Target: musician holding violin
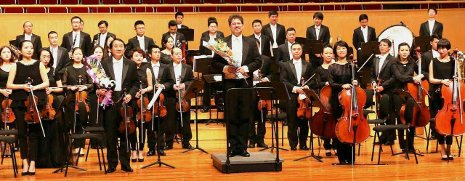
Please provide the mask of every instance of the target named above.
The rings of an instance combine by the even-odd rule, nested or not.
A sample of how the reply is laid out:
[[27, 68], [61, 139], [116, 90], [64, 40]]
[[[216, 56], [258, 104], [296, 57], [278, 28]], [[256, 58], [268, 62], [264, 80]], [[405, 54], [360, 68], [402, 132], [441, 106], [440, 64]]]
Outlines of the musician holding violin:
[[151, 121], [152, 112], [146, 108], [149, 102], [149, 94], [151, 94], [153, 87], [152, 74], [148, 63], [141, 61], [146, 57], [144, 51], [136, 47], [130, 54], [132, 55], [131, 60], [135, 62], [137, 67], [137, 74], [139, 78], [141, 85], [141, 89], [137, 93], [135, 97], [136, 101], [132, 101], [132, 106], [136, 114], [137, 126], [139, 130], [138, 135], [138, 139], [136, 136], [137, 132], [129, 136], [131, 147], [131, 161], [134, 162], [138, 161], [143, 163], [144, 159], [144, 155], [143, 150], [145, 142], [145, 138], [147, 123]]
[[[165, 146], [165, 132], [167, 132], [169, 121], [167, 118], [167, 108], [169, 99], [165, 99], [165, 95], [171, 91], [174, 83], [174, 80], [170, 73], [169, 69], [169, 65], [164, 64], [160, 62], [161, 54], [161, 49], [156, 45], [152, 45], [154, 46], [149, 46], [148, 53], [149, 53], [148, 57], [150, 58], [149, 69], [151, 70], [152, 78], [152, 85], [155, 85], [155, 89], [163, 89], [163, 90], [154, 106], [153, 110], [155, 111], [152, 120], [151, 124], [147, 124], [146, 128], [148, 129], [147, 134], [147, 141], [149, 149], [146, 156], [152, 156], [157, 153], [161, 156], [166, 156], [166, 153], [164, 152]], [[171, 99], [171, 105], [174, 105], [174, 99]], [[160, 122], [160, 129], [158, 129], [158, 122]], [[172, 143], [170, 146], [172, 149]], [[151, 94], [150, 99], [152, 99]]]
[[167, 149], [171, 149], [173, 146], [173, 141], [177, 128], [180, 128], [181, 133], [182, 137], [182, 149], [191, 149], [193, 148], [189, 142], [192, 138], [192, 133], [190, 123], [190, 101], [182, 101], [184, 95], [186, 90], [189, 86], [193, 78], [194, 80], [192, 66], [182, 63], [182, 52], [180, 48], [173, 48], [172, 55], [173, 63], [169, 65], [169, 70], [173, 80], [175, 80], [175, 84], [173, 86], [173, 90], [167, 93], [166, 95], [168, 103], [167, 108], [168, 113], [167, 118], [169, 126], [165, 135]]
[[281, 63], [281, 83], [283, 81], [291, 96], [291, 100], [287, 104], [286, 109], [288, 125], [288, 137], [290, 146], [293, 151], [297, 150], [298, 143], [301, 150], [309, 150], [306, 143], [309, 130], [308, 121], [311, 116], [310, 104], [309, 98], [306, 97], [303, 90], [305, 89], [309, 89], [309, 81], [307, 81], [314, 73], [311, 64], [302, 58], [303, 46], [297, 42], [291, 45], [292, 60]]
[[[404, 130], [398, 130], [398, 135], [400, 148], [404, 151], [414, 151], [414, 143], [415, 127], [424, 127], [429, 121], [429, 111], [424, 101], [428, 88], [428, 83], [426, 82], [426, 86], [421, 84], [422, 80], [427, 81], [421, 71], [419, 72], [419, 66], [421, 68], [410, 55], [410, 48], [409, 44], [404, 42], [398, 45], [398, 56], [392, 65], [391, 70], [395, 78], [393, 85], [394, 92], [405, 90], [412, 96], [404, 100], [399, 97], [394, 99], [394, 105], [396, 112], [400, 110], [400, 114], [398, 116], [399, 124], [404, 124], [409, 125], [409, 128], [407, 136], [408, 141], [407, 143], [404, 137]], [[426, 109], [422, 112], [418, 112], [421, 108]], [[417, 62], [421, 64], [421, 59]], [[398, 96], [400, 95], [394, 94], [392, 96]], [[417, 89], [413, 90], [412, 86]], [[427, 115], [419, 115], [423, 113]]]
[[12, 100], [8, 98], [12, 92], [12, 90], [6, 88], [8, 77], [9, 72], [12, 66], [15, 62], [17, 58], [12, 48], [8, 46], [2, 46], [4, 47], [0, 47], [0, 53], [1, 51], [0, 58], [1, 58], [0, 65], [0, 102], [2, 102], [2, 112], [1, 123], [0, 128], [6, 129], [14, 127], [14, 123], [13, 125], [15, 119], [14, 114], [10, 107], [11, 101]]
[[[437, 46], [439, 57], [432, 59], [429, 68], [429, 80], [434, 91], [431, 92], [430, 108], [431, 112], [431, 117], [435, 117], [438, 143], [439, 143], [442, 160], [453, 160], [453, 158], [450, 154], [450, 148], [453, 141], [452, 137], [456, 134], [451, 134], [449, 130], [444, 130], [439, 128], [452, 125], [451, 124], [452, 117], [442, 113], [447, 112], [455, 113], [453, 110], [455, 107], [456, 121], [459, 125], [461, 120], [459, 110], [459, 106], [462, 102], [462, 100], [458, 101], [458, 106], [457, 102], [453, 103], [451, 93], [455, 92], [451, 89], [456, 86], [453, 84], [454, 74], [457, 70], [457, 64], [453, 58], [449, 54], [449, 50], [451, 47], [451, 43], [446, 39], [440, 39]], [[456, 94], [462, 94], [455, 89]], [[445, 144], [447, 144], [447, 149], [445, 148]], [[444, 133], [449, 132], [448, 135]]]
[[[21, 52], [20, 61], [13, 64], [10, 70], [7, 83], [7, 88], [13, 90], [11, 96], [13, 102], [12, 102], [11, 106], [15, 115], [16, 119], [15, 123], [18, 130], [18, 136], [21, 156], [23, 169], [21, 175], [35, 175], [36, 170], [35, 163], [38, 157], [37, 153], [39, 136], [41, 136], [41, 120], [39, 119], [39, 109], [43, 107], [45, 100], [45, 88], [49, 87], [49, 82], [45, 66], [37, 60], [32, 59], [34, 48], [32, 42], [27, 40], [21, 42], [19, 47]], [[26, 121], [32, 122], [27, 129], [26, 127]], [[29, 134], [29, 140], [26, 139]], [[43, 131], [42, 134], [46, 134]]]

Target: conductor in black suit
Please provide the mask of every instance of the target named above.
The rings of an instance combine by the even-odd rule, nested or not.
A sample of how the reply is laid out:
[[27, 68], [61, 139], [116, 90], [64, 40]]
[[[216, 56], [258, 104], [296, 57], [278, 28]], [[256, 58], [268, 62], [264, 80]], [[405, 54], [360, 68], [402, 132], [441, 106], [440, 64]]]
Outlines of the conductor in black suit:
[[286, 30], [286, 42], [278, 47], [277, 54], [275, 57], [275, 60], [279, 62], [285, 62], [290, 61], [292, 57], [290, 49], [291, 49], [291, 45], [295, 43], [296, 37], [296, 30], [293, 28], [291, 27]]
[[199, 50], [199, 54], [202, 55], [213, 55], [213, 52], [209, 49], [202, 45], [204, 44], [201, 43], [205, 42], [209, 42], [212, 38], [216, 41], [218, 39], [224, 39], [224, 35], [223, 32], [219, 31], [218, 28], [218, 23], [216, 18], [212, 17], [211, 16], [208, 20], [208, 30], [202, 33], [200, 40]]
[[[261, 64], [260, 55], [257, 47], [255, 41], [242, 35], [243, 27], [243, 17], [239, 15], [235, 14], [229, 17], [228, 21], [232, 35], [225, 38], [225, 41], [231, 49], [233, 53], [232, 60], [237, 63], [234, 66], [229, 64], [226, 59], [232, 59], [224, 55], [222, 56], [216, 54], [213, 58], [212, 66], [216, 69], [223, 70], [223, 75], [224, 79], [223, 84], [224, 92], [232, 88], [250, 88], [252, 85], [252, 72], [260, 68]], [[230, 156], [240, 155], [248, 158], [250, 155], [247, 151], [247, 140], [250, 121], [254, 118], [251, 110], [255, 107], [252, 104], [253, 99], [245, 95], [234, 99], [236, 100], [231, 103], [226, 102], [226, 104], [231, 104], [231, 111], [226, 107], [226, 112], [228, 115], [230, 123], [228, 135], [228, 141], [231, 147]], [[247, 78], [242, 78], [244, 76]]]
[[278, 12], [275, 10], [270, 10], [268, 14], [269, 20], [270, 20], [268, 24], [264, 25], [262, 30], [262, 34], [269, 36], [272, 40], [273, 44], [272, 43], [272, 48], [275, 49], [279, 47], [277, 46], [284, 44], [286, 39], [286, 37], [285, 30], [286, 30], [285, 26], [282, 25], [278, 23]]
[[[133, 172], [131, 166], [130, 168], [128, 147], [125, 134], [121, 134], [118, 130], [120, 124], [123, 119], [120, 115], [119, 112], [123, 102], [128, 103], [134, 98], [139, 89], [139, 82], [136, 65], [133, 61], [129, 60], [123, 56], [125, 50], [124, 41], [120, 39], [116, 39], [111, 42], [110, 47], [112, 56], [102, 60], [101, 64], [107, 75], [111, 77], [111, 80], [115, 80], [115, 87], [112, 93], [112, 99], [115, 103], [103, 111], [103, 123], [107, 144], [107, 152], [108, 168], [107, 172], [110, 173], [114, 172], [118, 163], [118, 157], [121, 164], [121, 169], [126, 172]], [[107, 89], [100, 89], [96, 92], [100, 95], [104, 95]], [[118, 152], [117, 150], [118, 138], [120, 139]]]
[[[307, 28], [306, 33], [306, 39], [309, 40], [318, 40], [325, 44], [329, 44], [330, 42], [330, 37], [331, 37], [329, 28], [326, 26], [321, 24], [324, 18], [324, 17], [322, 12], [315, 12], [313, 16], [314, 25], [311, 26]], [[314, 67], [321, 66], [322, 62], [321, 54], [311, 54], [310, 57], [311, 62]]]
[[75, 16], [71, 18], [72, 29], [74, 29], [72, 31], [65, 34], [63, 36], [61, 47], [65, 48], [69, 51], [76, 47], [80, 47], [83, 51], [85, 57], [89, 56], [92, 54], [91, 50], [93, 46], [91, 40], [90, 35], [87, 33], [81, 31], [81, 24], [82, 20], [79, 16]]
[[272, 43], [272, 39], [268, 36], [262, 33], [262, 24], [261, 20], [257, 19], [256, 19], [252, 22], [252, 26], [254, 33], [248, 37], [251, 38], [256, 41], [257, 46], [258, 45], [260, 54], [269, 57], [271, 57], [271, 53], [272, 49], [271, 50]]
[[108, 32], [108, 22], [104, 20], [102, 20], [98, 22], [99, 33], [98, 33], [93, 36], [93, 47], [98, 46], [96, 45], [103, 47], [105, 51], [106, 50], [108, 49], [108, 45], [107, 43], [109, 38], [115, 39], [116, 37], [116, 35], [110, 32]]
[[23, 23], [23, 34], [21, 35], [16, 36], [15, 45], [17, 47], [19, 47], [20, 43], [21, 42], [25, 40], [30, 40], [32, 43], [34, 48], [34, 52], [32, 58], [38, 60], [39, 60], [39, 55], [40, 51], [42, 48], [42, 44], [40, 36], [37, 35], [32, 33], [33, 24], [29, 21], [27, 21]]
[[151, 47], [155, 45], [155, 43], [153, 39], [149, 37], [145, 36], [145, 23], [141, 20], [137, 20], [134, 24], [134, 28], [136, 32], [136, 36], [128, 40], [128, 44], [126, 46], [126, 50], [125, 55], [126, 57], [130, 57], [130, 52], [137, 48], [139, 48], [143, 50], [143, 51], [147, 53], [148, 47]]
[[[357, 58], [358, 66], [360, 67], [364, 62], [367, 57], [361, 57], [361, 50], [362, 44], [372, 41], [377, 41], [376, 32], [374, 27], [368, 26], [368, 16], [365, 14], [361, 14], [359, 17], [360, 27], [354, 29], [353, 36], [353, 45], [357, 51]], [[371, 67], [371, 63], [368, 64], [367, 67]]]
[[53, 60], [53, 65], [51, 65], [54, 69], [55, 73], [60, 73], [63, 68], [68, 66], [71, 63], [70, 60], [67, 49], [63, 48], [58, 45], [58, 33], [54, 31], [50, 31], [48, 34], [48, 38], [50, 45], [50, 46], [46, 48], [46, 49], [50, 51], [54, 61]]
[[[167, 42], [169, 37], [172, 37], [174, 41], [174, 47], [181, 48], [182, 44], [182, 42], [186, 42], [186, 50], [188, 49], [187, 46], [187, 42], [185, 36], [177, 31], [178, 29], [177, 25], [175, 20], [170, 20], [168, 23], [168, 25], [169, 31], [163, 34], [161, 40], [161, 42]], [[162, 49], [165, 49], [165, 43], [162, 43]]]
[[420, 27], [420, 36], [428, 36], [437, 35], [440, 39], [442, 38], [443, 30], [443, 24], [435, 20], [435, 18], [437, 14], [437, 9], [433, 8], [429, 8], [428, 10], [428, 14], [429, 18], [426, 22], [422, 23]]

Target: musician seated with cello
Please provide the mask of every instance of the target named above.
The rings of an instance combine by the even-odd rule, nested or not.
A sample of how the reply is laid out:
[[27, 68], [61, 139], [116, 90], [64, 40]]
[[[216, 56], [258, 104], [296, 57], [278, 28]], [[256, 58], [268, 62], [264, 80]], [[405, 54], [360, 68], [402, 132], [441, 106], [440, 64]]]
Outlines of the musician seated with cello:
[[[462, 134], [464, 130], [463, 117], [463, 113], [459, 112], [463, 110], [462, 103], [465, 96], [462, 96], [464, 90], [458, 89], [463, 87], [463, 82], [457, 81], [460, 77], [456, 60], [449, 56], [449, 50], [451, 47], [451, 43], [446, 39], [440, 39], [437, 46], [439, 57], [432, 59], [429, 66], [429, 81], [431, 84], [433, 90], [431, 94], [430, 106], [431, 112], [431, 117], [435, 116], [436, 126], [436, 130], [438, 134], [437, 140], [440, 146], [440, 149], [442, 160], [454, 160], [450, 153], [450, 149], [453, 142], [452, 136], [458, 136]], [[445, 148], [445, 144], [447, 144], [447, 149]], [[462, 100], [458, 100], [460, 97]]]
[[[86, 67], [83, 63], [83, 53], [81, 48], [77, 47], [72, 49], [72, 64], [65, 68], [64, 67], [62, 81], [63, 85], [66, 87], [65, 110], [65, 122], [68, 129], [72, 130], [72, 133], [78, 134], [83, 133], [83, 128], [88, 122], [89, 107], [87, 103], [87, 91], [91, 91], [93, 88], [93, 82], [92, 78], [88, 75], [86, 71]], [[74, 149], [75, 147], [74, 153], [77, 154], [79, 150], [83, 150], [84, 144], [85, 140], [81, 139], [81, 140], [75, 142]]]
[[[21, 52], [20, 61], [13, 65], [10, 70], [7, 83], [7, 88], [13, 90], [11, 96], [13, 101], [11, 105], [15, 115], [16, 119], [15, 123], [18, 130], [18, 137], [21, 156], [23, 169], [21, 175], [36, 175], [35, 162], [37, 159], [38, 140], [41, 135], [41, 129], [42, 127], [38, 109], [43, 107], [45, 100], [45, 88], [49, 87], [49, 82], [45, 66], [37, 60], [32, 59], [34, 48], [30, 40], [26, 40], [21, 42], [19, 47]], [[26, 127], [26, 122], [31, 122], [28, 130]], [[29, 134], [29, 141], [25, 138]], [[46, 135], [43, 131], [42, 135]]]
[[314, 74], [311, 64], [302, 58], [303, 46], [297, 42], [291, 45], [292, 58], [291, 61], [281, 62], [281, 82], [283, 82], [291, 96], [291, 100], [287, 104], [288, 134], [289, 143], [292, 150], [297, 150], [298, 143], [301, 150], [307, 150], [309, 149], [306, 144], [309, 130], [308, 121], [311, 116], [310, 101], [305, 95], [303, 89], [309, 89], [309, 81], [306, 81]]
[[[396, 110], [400, 110], [400, 114], [398, 117], [399, 122], [396, 124], [405, 124], [409, 126], [407, 137], [408, 141], [406, 142], [404, 135], [404, 130], [398, 130], [399, 146], [404, 151], [414, 151], [414, 141], [415, 127], [424, 127], [429, 121], [429, 111], [424, 102], [424, 101], [428, 87], [419, 87], [420, 95], [418, 95], [418, 89], [417, 85], [423, 86], [420, 84], [425, 77], [421, 72], [419, 74], [418, 68], [420, 67], [410, 55], [410, 48], [409, 44], [404, 42], [398, 45], [398, 57], [391, 67], [391, 70], [395, 77], [393, 85], [394, 92], [405, 90], [411, 95], [405, 100], [398, 98], [394, 99], [394, 105]], [[420, 108], [424, 108], [426, 110], [419, 113]], [[426, 113], [426, 115], [419, 115], [422, 113]], [[412, 86], [417, 89], [413, 90]], [[394, 96], [398, 96], [397, 94], [393, 94]]]
[[[144, 161], [143, 150], [145, 141], [146, 127], [146, 122], [151, 122], [151, 117], [143, 117], [147, 113], [151, 116], [152, 114], [150, 110], [145, 109], [148, 103], [148, 96], [153, 89], [152, 78], [152, 74], [149, 68], [149, 63], [143, 62], [141, 61], [146, 57], [144, 51], [138, 48], [137, 48], [131, 52], [131, 60], [135, 62], [137, 66], [137, 74], [139, 78], [141, 85], [141, 89], [137, 93], [135, 99], [140, 100], [142, 95], [142, 107], [143, 111], [142, 117], [140, 115], [141, 110], [141, 106], [139, 101], [132, 101], [133, 105], [132, 106], [139, 116], [137, 116], [137, 128], [140, 130], [129, 136], [131, 147], [131, 161], [134, 162], [138, 161], [143, 162]], [[146, 118], [142, 120], [142, 118]], [[150, 118], [150, 120], [146, 119]]]

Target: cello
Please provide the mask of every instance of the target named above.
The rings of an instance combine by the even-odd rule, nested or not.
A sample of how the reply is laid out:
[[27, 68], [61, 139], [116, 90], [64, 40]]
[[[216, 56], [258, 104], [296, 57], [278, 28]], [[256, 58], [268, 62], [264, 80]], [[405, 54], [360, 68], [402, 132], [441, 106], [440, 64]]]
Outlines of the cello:
[[444, 98], [444, 103], [442, 109], [438, 111], [435, 119], [436, 121], [436, 129], [439, 134], [447, 136], [451, 135], [456, 136], [462, 135], [465, 131], [465, 117], [463, 105], [465, 96], [465, 84], [459, 80], [460, 75], [457, 69], [459, 64], [455, 58], [451, 57], [451, 61], [454, 61], [454, 76], [452, 81], [452, 85], [447, 86], [442, 84], [441, 91], [443, 100]]
[[313, 115], [312, 119], [310, 122], [310, 128], [313, 134], [315, 134], [324, 138], [332, 138], [336, 137], [335, 130], [336, 124], [336, 120], [332, 114], [331, 110], [331, 106], [329, 102], [329, 100], [331, 96], [331, 88], [328, 84], [320, 90], [320, 94], [319, 99], [322, 105], [320, 107], [319, 111]]
[[[369, 137], [370, 129], [366, 118], [363, 113], [363, 108], [365, 104], [366, 98], [366, 94], [364, 90], [358, 86], [352, 85], [351, 87], [350, 89], [345, 89], [340, 92], [339, 96], [339, 100], [344, 111], [343, 115], [339, 119], [336, 125], [335, 133], [340, 142], [352, 144], [360, 143], [364, 141]], [[352, 80], [352, 84], [355, 79], [354, 61], [350, 60], [351, 64]]]
[[[405, 89], [412, 97], [416, 103], [417, 104], [413, 107], [412, 114], [412, 120], [410, 124], [411, 126], [416, 127], [422, 127], [426, 126], [429, 122], [431, 117], [430, 112], [425, 102], [425, 95], [428, 95], [427, 91], [429, 90], [429, 84], [427, 80], [423, 78], [419, 84], [410, 82], [406, 84]], [[405, 114], [406, 104], [403, 104], [400, 110], [400, 120], [402, 124], [406, 125], [408, 124], [406, 119], [405, 118]], [[421, 72], [421, 58], [422, 57], [418, 56], [419, 58], [417, 63], [418, 69], [418, 74], [422, 73]], [[418, 50], [417, 53], [419, 53]]]

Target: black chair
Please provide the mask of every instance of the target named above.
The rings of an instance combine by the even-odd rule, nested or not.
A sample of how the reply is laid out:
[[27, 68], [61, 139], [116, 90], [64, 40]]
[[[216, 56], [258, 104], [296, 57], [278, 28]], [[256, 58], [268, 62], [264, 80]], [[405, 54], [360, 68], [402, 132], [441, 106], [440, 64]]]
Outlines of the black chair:
[[[273, 114], [269, 114], [266, 116], [266, 120], [268, 120], [272, 123], [272, 146], [270, 147], [271, 149], [275, 148], [274, 142], [275, 138], [274, 137], [275, 133], [273, 133], [277, 130], [279, 130], [278, 124], [277, 123], [275, 128], [274, 124], [273, 123], [276, 121], [281, 121], [281, 143], [283, 147], [284, 145], [284, 130], [285, 122], [287, 118], [287, 114], [284, 112], [280, 112], [276, 117], [276, 119], [274, 113]], [[287, 150], [287, 149], [280, 148], [280, 149], [288, 151]], [[263, 149], [264, 150], [267, 148]]]
[[[18, 131], [14, 129], [9, 129], [11, 130], [0, 130], [0, 136], [15, 136], [15, 138], [18, 134]], [[4, 149], [3, 147], [1, 158], [2, 156], [1, 161], [0, 165], [1, 164], [3, 164], [3, 161], [6, 156], [5, 152], [6, 150], [6, 143]]]
[[[85, 128], [84, 127], [84, 132], [91, 133], [101, 134], [101, 138], [104, 142], [105, 138], [104, 133], [105, 131], [103, 127], [101, 126], [89, 126]], [[86, 157], [85, 161], [89, 160], [88, 159], [89, 152], [91, 147], [97, 146], [92, 140], [91, 141], [88, 145], [88, 147], [86, 153]], [[104, 144], [100, 145], [103, 147], [104, 147]]]
[[[408, 131], [409, 126], [401, 124], [397, 125], [379, 125], [374, 127], [373, 129], [375, 132], [375, 136], [373, 142], [372, 152], [371, 157], [371, 161], [373, 161], [376, 138], [380, 139], [380, 132], [383, 132], [381, 133], [388, 131], [402, 130], [402, 131], [406, 130]], [[380, 143], [378, 153], [378, 165], [381, 165], [380, 160], [382, 150], [382, 146]], [[415, 149], [413, 149], [413, 155], [414, 153], [416, 163], [418, 164], [417, 154], [415, 153]], [[405, 151], [406, 157], [409, 161], [409, 150]], [[395, 155], [394, 151], [393, 150], [392, 145], [389, 145], [391, 150], [391, 154], [394, 155]], [[408, 140], [409, 140], [407, 137], [406, 142], [407, 140], [406, 145], [409, 145]], [[409, 135], [407, 132], [406, 136]]]
[[[426, 137], [427, 142], [426, 147], [426, 151], [428, 154], [429, 150], [429, 145], [432, 135], [432, 131], [431, 124], [434, 124], [435, 122], [435, 118], [431, 118], [430, 121], [430, 126], [427, 132]], [[430, 152], [433, 153], [437, 153], [438, 151], [438, 142], [436, 142], [436, 147], [435, 152]]]
[[[95, 143], [97, 147], [97, 155], [99, 163], [100, 170], [102, 170], [102, 169], [101, 165], [103, 161], [103, 168], [106, 175], [107, 172], [105, 158], [103, 149], [104, 141], [102, 134], [92, 133], [84, 133], [80, 134], [70, 134], [69, 139], [70, 137], [70, 141], [69, 148], [67, 154], [68, 154], [66, 158], [70, 158], [72, 151], [74, 147], [74, 142], [78, 140], [83, 140], [90, 139], [95, 140]], [[65, 176], [66, 178], [68, 172], [68, 168], [70, 165], [69, 160], [71, 159], [66, 159], [65, 166]], [[75, 162], [77, 167], [78, 162], [80, 155], [81, 154], [77, 154], [77, 157]], [[79, 151], [78, 153], [82, 150], [79, 147]]]
[[[16, 177], [18, 173], [17, 162], [16, 163], [15, 149], [14, 144], [16, 143], [17, 139], [17, 137], [15, 136], [0, 136], [0, 142], [4, 142], [9, 145], [11, 152], [12, 164], [14, 173], [14, 177]], [[2, 163], [3, 161], [3, 156], [2, 158]], [[3, 151], [5, 151], [4, 149]]]

